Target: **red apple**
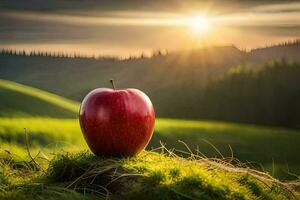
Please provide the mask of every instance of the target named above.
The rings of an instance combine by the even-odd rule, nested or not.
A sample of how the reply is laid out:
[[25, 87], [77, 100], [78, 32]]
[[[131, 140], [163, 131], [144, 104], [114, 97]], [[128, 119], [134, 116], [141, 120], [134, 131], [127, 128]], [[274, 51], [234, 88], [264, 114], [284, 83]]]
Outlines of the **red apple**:
[[136, 89], [131, 89], [117, 90], [114, 86], [112, 79], [111, 82], [114, 89], [103, 88], [99, 88], [92, 91], [85, 97], [81, 105], [79, 119], [81, 128], [87, 143], [93, 153], [99, 156], [131, 156], [135, 155], [144, 149], [147, 145], [153, 134], [155, 119], [155, 115], [153, 106], [148, 96], [141, 91]]

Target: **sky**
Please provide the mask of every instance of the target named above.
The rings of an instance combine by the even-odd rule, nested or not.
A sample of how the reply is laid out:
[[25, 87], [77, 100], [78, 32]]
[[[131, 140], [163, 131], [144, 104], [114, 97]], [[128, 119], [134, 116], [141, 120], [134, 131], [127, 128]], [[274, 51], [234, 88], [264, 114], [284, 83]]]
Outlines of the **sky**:
[[32, 50], [74, 52], [85, 54], [119, 56], [123, 57], [140, 54], [142, 52], [149, 54], [158, 49], [171, 51], [200, 48], [205, 46], [234, 45], [242, 49], [251, 49], [300, 38], [300, 1], [240, 0], [230, 0], [226, 1], [216, 0], [187, 0], [183, 1], [175, 0], [154, 1], [139, 0], [113, 0], [109, 1], [101, 0], [88, 0], [84, 1], [72, 0], [47, 0], [43, 1], [33, 0], [24, 1], [18, 0], [1, 0], [0, 5], [0, 48], [9, 48], [28, 51]]

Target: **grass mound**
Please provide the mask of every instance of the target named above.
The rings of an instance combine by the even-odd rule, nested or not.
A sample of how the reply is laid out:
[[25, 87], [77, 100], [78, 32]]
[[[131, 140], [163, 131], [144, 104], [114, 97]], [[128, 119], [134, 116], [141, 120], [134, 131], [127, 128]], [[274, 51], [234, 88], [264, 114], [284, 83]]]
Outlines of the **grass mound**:
[[[178, 120], [164, 119], [156, 119], [155, 133], [148, 146], [147, 150], [159, 147], [161, 140], [167, 147], [179, 150], [186, 150], [185, 146], [177, 140], [185, 142], [195, 154], [199, 151], [208, 157], [228, 157], [232, 155], [243, 162], [251, 162], [254, 168], [260, 169], [264, 171], [268, 171], [274, 176], [283, 180], [292, 180], [299, 177], [300, 171], [300, 161], [298, 153], [300, 142], [300, 131], [296, 130], [238, 124], [206, 121]], [[7, 149], [19, 155], [24, 154], [24, 128], [27, 128], [31, 148], [34, 154], [42, 148], [43, 152], [47, 149], [51, 152], [67, 147], [72, 149], [85, 150], [87, 146], [80, 129], [79, 124], [77, 119], [58, 119], [39, 117], [30, 118], [26, 117], [22, 118], [0, 118], [0, 149]], [[212, 144], [221, 152], [222, 156], [213, 148]]]
[[[223, 160], [214, 160], [202, 158], [195, 155], [189, 158], [182, 158], [175, 155], [171, 152], [166, 154], [151, 152], [143, 152], [139, 156], [132, 158], [99, 158], [87, 152], [83, 152], [76, 154], [66, 154], [58, 155], [47, 165], [47, 169], [36, 172], [36, 168], [29, 166], [22, 168], [15, 168], [6, 160], [1, 162], [0, 183], [0, 198], [5, 199], [20, 199], [24, 198], [39, 199], [138, 199], [253, 199], [291, 199], [299, 197], [292, 184], [283, 183], [264, 173], [246, 168], [237, 167]], [[28, 178], [21, 181], [22, 175]]]
[[59, 96], [34, 88], [13, 82], [0, 79], [0, 117], [10, 117], [39, 116], [43, 116], [59, 118], [76, 118], [78, 114], [79, 105], [77, 102], [69, 100]]
[[300, 170], [300, 159], [299, 155], [300, 135], [299, 130], [282, 128], [277, 127], [259, 126], [224, 122], [210, 121], [176, 120], [174, 119], [157, 119], [156, 124], [154, 137], [150, 144], [158, 144], [159, 140], [164, 142], [169, 148], [174, 148], [178, 150], [185, 149], [184, 145], [177, 140], [184, 141], [194, 153], [199, 152], [210, 158], [213, 157], [228, 157], [232, 155], [242, 161], [250, 163], [255, 168], [268, 171], [274, 176], [283, 180], [299, 178]]

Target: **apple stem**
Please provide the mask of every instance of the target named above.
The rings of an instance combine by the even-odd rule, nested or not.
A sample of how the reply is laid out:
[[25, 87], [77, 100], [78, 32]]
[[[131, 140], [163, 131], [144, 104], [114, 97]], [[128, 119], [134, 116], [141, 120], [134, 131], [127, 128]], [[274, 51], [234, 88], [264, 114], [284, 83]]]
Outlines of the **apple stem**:
[[110, 79], [110, 83], [111, 83], [113, 89], [116, 90], [115, 83], [114, 85], [114, 80], [112, 79]]

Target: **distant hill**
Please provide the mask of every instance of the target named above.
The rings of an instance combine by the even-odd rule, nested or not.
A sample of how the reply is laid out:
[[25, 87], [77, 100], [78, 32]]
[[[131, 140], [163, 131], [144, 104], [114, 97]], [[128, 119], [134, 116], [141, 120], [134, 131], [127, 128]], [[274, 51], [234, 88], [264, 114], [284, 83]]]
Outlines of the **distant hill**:
[[268, 47], [261, 48], [255, 49], [249, 52], [249, 58], [252, 63], [260, 63], [269, 60], [281, 58], [286, 58], [286, 59], [300, 63], [300, 40], [297, 40], [297, 41], [289, 43], [281, 44]]
[[10, 81], [0, 80], [0, 117], [10, 117], [39, 116], [61, 118], [74, 118], [77, 116], [79, 105], [77, 102], [71, 101], [56, 95], [34, 88], [19, 84]]
[[[163, 117], [186, 118], [199, 118], [200, 105], [199, 100], [203, 95], [203, 90], [210, 81], [223, 76], [231, 69], [241, 65], [248, 65], [252, 67], [260, 66], [265, 62], [273, 58], [287, 57], [300, 63], [299, 45], [295, 45], [276, 47], [276, 56], [272, 56], [270, 48], [252, 51], [249, 53], [242, 51], [233, 46], [217, 47], [198, 49], [188, 51], [174, 52], [164, 55], [159, 55], [149, 58], [144, 58], [125, 60], [117, 60], [107, 59], [102, 60], [83, 58], [63, 58], [47, 56], [28, 56], [8, 55], [0, 54], [0, 78], [14, 81], [42, 89], [80, 102], [86, 94], [92, 89], [100, 87], [110, 87], [109, 79], [114, 78], [117, 88], [126, 88], [131, 87], [143, 90], [152, 100], [156, 109], [157, 116]], [[286, 48], [294, 52], [293, 54], [286, 54]], [[259, 56], [267, 53], [269, 56]]]

